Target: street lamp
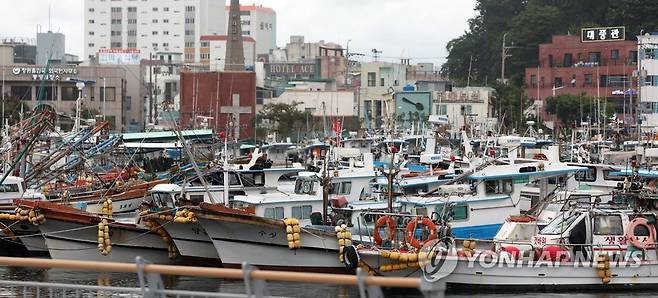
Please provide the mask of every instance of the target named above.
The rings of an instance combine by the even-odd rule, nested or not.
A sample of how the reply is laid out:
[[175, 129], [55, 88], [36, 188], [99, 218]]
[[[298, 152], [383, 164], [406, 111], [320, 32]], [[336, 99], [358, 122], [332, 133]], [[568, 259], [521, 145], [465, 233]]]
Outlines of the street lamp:
[[82, 95], [82, 90], [85, 86], [85, 82], [79, 81], [75, 83], [78, 90], [78, 97], [76, 101], [76, 113], [74, 129], [75, 132], [78, 132], [80, 127], [80, 103]]

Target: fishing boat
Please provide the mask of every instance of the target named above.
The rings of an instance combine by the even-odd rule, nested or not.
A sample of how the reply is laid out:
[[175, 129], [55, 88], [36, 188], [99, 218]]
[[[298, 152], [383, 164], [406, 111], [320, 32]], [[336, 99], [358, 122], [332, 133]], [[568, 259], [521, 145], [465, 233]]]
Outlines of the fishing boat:
[[45, 201], [38, 201], [16, 200], [15, 204], [21, 209], [33, 211], [43, 216], [43, 220], [37, 223], [40, 232], [44, 239], [50, 255], [54, 259], [86, 260], [91, 261], [126, 262], [131, 263], [135, 261], [135, 256], [140, 256], [154, 263], [163, 264], [168, 264], [173, 262], [171, 255], [173, 243], [168, 243], [167, 237], [152, 231], [142, 224], [122, 222], [103, 216]]

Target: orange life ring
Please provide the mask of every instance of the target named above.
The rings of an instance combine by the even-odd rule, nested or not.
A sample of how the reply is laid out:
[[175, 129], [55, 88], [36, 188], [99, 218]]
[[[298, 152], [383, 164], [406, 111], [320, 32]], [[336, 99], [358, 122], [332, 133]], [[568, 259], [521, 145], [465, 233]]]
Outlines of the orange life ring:
[[386, 215], [381, 217], [376, 221], [374, 233], [374, 240], [377, 245], [381, 245], [383, 240], [381, 236], [380, 229], [383, 225], [388, 225], [387, 241], [388, 240], [392, 241], [395, 237], [397, 221], [390, 216]]
[[[630, 222], [627, 229], [626, 235], [625, 235], [627, 242], [629, 242], [635, 247], [639, 249], [646, 250], [655, 243], [656, 237], [656, 231], [654, 226], [649, 224], [646, 218], [638, 217]], [[648, 229], [649, 233], [648, 239], [644, 241], [640, 240], [640, 237], [648, 237], [646, 236], [635, 236], [635, 228], [639, 226], [644, 226]]]
[[[405, 238], [406, 242], [417, 248], [421, 248], [424, 243], [437, 238], [436, 226], [430, 218], [425, 217], [423, 218], [416, 218], [409, 222], [406, 226], [405, 234]], [[414, 232], [417, 226], [419, 221], [423, 226], [427, 227], [429, 234], [428, 238], [421, 242], [414, 237]]]

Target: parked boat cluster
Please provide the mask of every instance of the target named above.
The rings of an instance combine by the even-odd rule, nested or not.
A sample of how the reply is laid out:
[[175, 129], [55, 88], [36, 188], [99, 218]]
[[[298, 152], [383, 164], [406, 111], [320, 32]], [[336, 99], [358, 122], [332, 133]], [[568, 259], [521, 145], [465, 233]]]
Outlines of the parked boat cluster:
[[[658, 284], [658, 252], [656, 244], [656, 212], [658, 196], [652, 142], [637, 142], [626, 151], [601, 143], [558, 144], [531, 131], [526, 136], [477, 136], [462, 132], [460, 140], [445, 140], [437, 129], [415, 136], [384, 136], [307, 144], [273, 143], [257, 146], [242, 155], [223, 138], [198, 144], [176, 132], [178, 147], [161, 144], [162, 148], [144, 150], [122, 145], [121, 136], [104, 135], [104, 123], [58, 138], [42, 135], [42, 118], [35, 118], [30, 130], [6, 139], [0, 197], [0, 220], [6, 254], [44, 255], [57, 259], [133, 262], [138, 255], [154, 263], [238, 267], [244, 262], [266, 269], [353, 274], [358, 267], [373, 275], [438, 278], [451, 285], [504, 286], [637, 286]], [[173, 164], [160, 171], [144, 170], [144, 164], [153, 164], [153, 159]], [[628, 156], [619, 162], [606, 161], [609, 155]], [[172, 146], [180, 155], [163, 157], [172, 153]]]

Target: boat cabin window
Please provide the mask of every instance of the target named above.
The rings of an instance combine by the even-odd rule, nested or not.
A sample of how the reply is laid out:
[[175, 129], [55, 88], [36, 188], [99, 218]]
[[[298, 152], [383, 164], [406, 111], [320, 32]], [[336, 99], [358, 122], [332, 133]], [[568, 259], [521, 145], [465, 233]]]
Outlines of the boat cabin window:
[[255, 172], [253, 173], [241, 173], [241, 177], [245, 187], [264, 186], [265, 184], [265, 178], [264, 173], [260, 172]]
[[301, 206], [293, 206], [292, 209], [292, 216], [293, 218], [302, 219], [310, 219], [310, 216], [312, 212], [312, 206], [310, 205], [303, 205]]
[[570, 195], [564, 205], [561, 211], [566, 211], [568, 210], [572, 207], [570, 206], [571, 202], [578, 203], [591, 203], [591, 196], [589, 195], [582, 194], [579, 194], [575, 195]]
[[595, 215], [593, 219], [594, 227], [594, 235], [622, 235], [624, 234], [622, 222], [622, 219], [620, 215]]
[[548, 184], [555, 185], [564, 185], [566, 180], [566, 176], [564, 175], [560, 175], [562, 176], [550, 177], [548, 179]]
[[277, 219], [284, 219], [284, 208], [282, 207], [273, 207], [271, 208], [266, 208], [265, 211], [264, 217], [268, 218]]
[[295, 193], [298, 194], [314, 194], [315, 192], [314, 186], [315, 182], [313, 179], [309, 178], [298, 178], [295, 185]]
[[189, 198], [193, 205], [198, 205], [203, 202], [204, 202], [204, 195], [190, 195]]
[[504, 180], [486, 180], [485, 183], [486, 190], [486, 194], [511, 194], [513, 191], [513, 181], [510, 179], [506, 179]]
[[607, 170], [603, 170], [604, 180], [611, 181], [624, 181], [625, 177], [621, 175], [610, 175], [611, 172], [615, 172], [618, 170], [609, 169], [605, 169]]
[[[224, 173], [222, 172], [214, 172], [204, 177], [206, 180], [206, 182], [212, 185], [224, 185]], [[229, 185], [240, 185], [240, 181], [237, 174], [235, 173], [229, 173]], [[191, 180], [190, 179], [190, 183], [197, 186], [201, 185], [200, 179], [197, 177]]]
[[591, 182], [596, 181], [597, 176], [597, 172], [596, 167], [591, 167], [589, 166], [585, 169], [576, 171], [574, 177], [576, 181], [585, 182]]
[[345, 195], [347, 195], [351, 193], [351, 182], [341, 182], [337, 183], [332, 183], [329, 192], [329, 194]]
[[579, 213], [574, 213], [570, 214], [562, 213], [554, 218], [552, 221], [541, 230], [540, 234], [547, 235], [558, 235], [564, 232], [578, 219], [581, 214]]
[[[465, 220], [469, 218], [469, 210], [468, 205], [456, 205], [458, 206], [453, 206], [448, 214], [449, 218], [440, 218], [441, 220], [454, 221]], [[435, 212], [439, 214], [444, 214], [443, 211], [444, 205], [440, 205], [435, 208]]]
[[0, 193], [15, 192], [19, 192], [19, 188], [18, 184], [0, 184]]
[[175, 204], [173, 194], [169, 193], [165, 193], [155, 192], [157, 193], [152, 193], [152, 198], [155, 204], [160, 207], [162, 208], [166, 207], [171, 208], [176, 208]]

